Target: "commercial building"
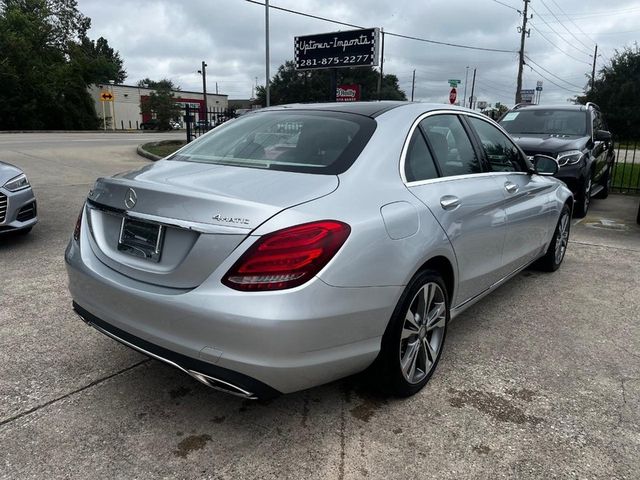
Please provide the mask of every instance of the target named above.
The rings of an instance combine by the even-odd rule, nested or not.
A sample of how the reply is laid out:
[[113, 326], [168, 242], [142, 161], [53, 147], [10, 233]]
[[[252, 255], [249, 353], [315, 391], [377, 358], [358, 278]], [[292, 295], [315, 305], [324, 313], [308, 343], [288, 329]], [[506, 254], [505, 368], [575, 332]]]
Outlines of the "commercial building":
[[[107, 129], [127, 130], [140, 128], [141, 123], [148, 121], [153, 117], [149, 114], [142, 114], [140, 107], [141, 101], [148, 97], [154, 90], [150, 88], [119, 84], [113, 85], [105, 84], [103, 85], [93, 85], [89, 86], [89, 92], [95, 103], [96, 112], [103, 126], [106, 122]], [[177, 103], [184, 107], [188, 103], [189, 107], [204, 112], [204, 97], [202, 92], [175, 90], [173, 92]], [[222, 112], [228, 108], [228, 96], [221, 94], [211, 94], [207, 93], [207, 108], [211, 111]], [[104, 92], [112, 95], [112, 101], [101, 101], [101, 96]]]

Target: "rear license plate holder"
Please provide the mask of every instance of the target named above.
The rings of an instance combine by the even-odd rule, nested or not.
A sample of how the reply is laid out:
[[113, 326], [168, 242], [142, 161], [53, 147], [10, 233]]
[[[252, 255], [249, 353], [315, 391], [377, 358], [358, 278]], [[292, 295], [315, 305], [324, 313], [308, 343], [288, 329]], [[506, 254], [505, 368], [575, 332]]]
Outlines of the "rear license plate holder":
[[150, 261], [159, 262], [161, 256], [165, 230], [165, 226], [157, 224], [126, 217], [123, 216], [118, 243], [118, 250], [131, 255]]

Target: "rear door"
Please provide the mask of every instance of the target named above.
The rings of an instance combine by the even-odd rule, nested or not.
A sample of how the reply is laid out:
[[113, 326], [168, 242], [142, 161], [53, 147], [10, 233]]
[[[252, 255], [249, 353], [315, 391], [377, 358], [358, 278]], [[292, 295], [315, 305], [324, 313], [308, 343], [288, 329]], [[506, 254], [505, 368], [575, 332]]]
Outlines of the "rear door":
[[498, 280], [504, 237], [505, 213], [502, 206], [504, 198], [491, 175], [484, 172], [481, 161], [460, 118], [454, 114], [431, 114], [425, 116], [413, 129], [404, 159], [404, 175], [408, 189], [427, 206], [445, 231], [454, 249], [458, 264], [458, 293], [453, 301], [456, 306], [479, 294]]
[[541, 177], [527, 172], [527, 166], [521, 152], [507, 135], [486, 120], [473, 116], [467, 116], [466, 120], [474, 130], [481, 145], [486, 166], [491, 171], [497, 173], [494, 177], [500, 186], [501, 193], [504, 198], [504, 209], [506, 213], [506, 225], [505, 240], [502, 261], [502, 276], [506, 276], [536, 258], [541, 252], [548, 237], [549, 229], [555, 218], [555, 202], [551, 193], [553, 184]]

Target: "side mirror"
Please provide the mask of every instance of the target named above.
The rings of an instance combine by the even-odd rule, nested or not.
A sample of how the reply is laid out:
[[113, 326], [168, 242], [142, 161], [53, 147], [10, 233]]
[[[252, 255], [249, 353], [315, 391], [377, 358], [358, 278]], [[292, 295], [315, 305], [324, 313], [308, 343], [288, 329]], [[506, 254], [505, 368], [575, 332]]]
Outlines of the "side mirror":
[[540, 175], [547, 176], [553, 176], [557, 174], [559, 170], [559, 166], [557, 161], [555, 158], [545, 155], [541, 155], [539, 154], [534, 156], [532, 161], [534, 168], [535, 173]]
[[606, 142], [610, 141], [612, 137], [610, 132], [605, 130], [596, 130], [595, 135], [594, 134], [595, 141], [601, 141]]

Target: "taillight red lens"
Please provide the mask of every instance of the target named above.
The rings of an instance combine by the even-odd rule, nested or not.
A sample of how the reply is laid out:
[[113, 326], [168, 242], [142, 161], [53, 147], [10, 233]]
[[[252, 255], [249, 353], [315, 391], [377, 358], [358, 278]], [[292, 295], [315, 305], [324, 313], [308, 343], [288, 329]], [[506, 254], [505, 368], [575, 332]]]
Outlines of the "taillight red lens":
[[84, 204], [82, 208], [83, 209], [81, 209], [74, 228], [73, 237], [75, 241], [79, 241], [80, 237], [81, 228], [82, 222], [82, 218], [84, 210]]
[[291, 227], [268, 234], [262, 237], [243, 254], [222, 280], [225, 285], [236, 290], [251, 291], [277, 290], [295, 287], [304, 283], [317, 274], [334, 256], [346, 240], [350, 233], [349, 224], [331, 220], [325, 220]]

